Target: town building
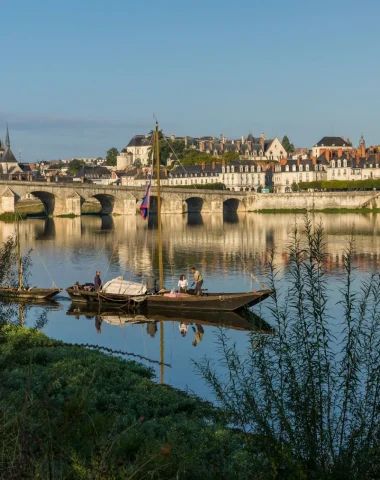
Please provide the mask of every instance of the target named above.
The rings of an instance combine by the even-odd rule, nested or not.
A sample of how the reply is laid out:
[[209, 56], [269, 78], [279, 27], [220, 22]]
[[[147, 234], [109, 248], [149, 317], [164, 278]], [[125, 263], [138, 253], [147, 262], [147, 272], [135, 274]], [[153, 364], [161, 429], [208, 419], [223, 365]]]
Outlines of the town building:
[[18, 173], [22, 173], [22, 169], [20, 166], [11, 149], [10, 142], [10, 138], [9, 133], [8, 124], [6, 124], [6, 133], [5, 142], [0, 159], [0, 173], [3, 175], [8, 175]]
[[117, 157], [117, 170], [123, 170], [128, 167], [133, 166], [139, 167], [147, 165], [149, 160], [149, 154], [151, 146], [150, 144], [149, 137], [144, 135], [135, 135], [130, 141], [127, 146], [123, 149]]
[[[272, 180], [272, 171], [269, 165], [264, 162], [248, 161], [233, 161], [228, 163], [220, 162], [205, 163], [194, 165], [178, 166], [170, 170], [163, 168], [160, 175], [162, 185], [178, 187], [176, 186], [198, 185], [203, 186], [208, 184], [223, 183], [226, 187], [232, 191], [243, 191], [250, 190], [255, 191], [261, 187], [270, 187]], [[125, 186], [145, 186], [150, 179], [152, 180], [152, 185], [155, 185], [155, 174], [152, 179], [151, 168], [144, 168], [140, 169], [133, 169], [125, 172], [121, 177], [121, 184]]]
[[273, 191], [276, 193], [287, 193], [292, 191], [293, 186], [297, 187], [299, 183], [327, 180], [327, 175], [326, 171], [328, 164], [326, 157], [322, 154], [319, 158], [314, 157], [311, 159], [304, 159], [298, 158], [297, 160], [287, 159], [283, 159], [277, 164], [272, 166], [273, 174]]
[[324, 136], [318, 143], [313, 146], [312, 151], [312, 156], [317, 157], [325, 151], [336, 152], [340, 149], [342, 149], [344, 153], [348, 153], [352, 151], [353, 147], [351, 142], [349, 138], [345, 139], [342, 137]]
[[117, 178], [113, 178], [112, 174], [106, 167], [98, 166], [94, 167], [86, 166], [82, 166], [78, 173], [73, 177], [73, 181], [76, 182], [89, 183], [93, 183], [99, 185], [109, 185], [113, 184], [117, 182]]

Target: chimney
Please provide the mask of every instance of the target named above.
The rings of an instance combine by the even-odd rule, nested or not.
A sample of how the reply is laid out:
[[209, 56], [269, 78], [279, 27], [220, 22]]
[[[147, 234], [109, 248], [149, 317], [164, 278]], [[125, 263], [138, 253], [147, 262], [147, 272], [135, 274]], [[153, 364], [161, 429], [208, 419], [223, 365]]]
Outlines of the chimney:
[[325, 156], [328, 163], [330, 160], [330, 152], [329, 150], [325, 150]]
[[215, 162], [216, 161], [212, 162], [212, 168], [214, 171], [215, 168], [215, 164], [216, 166]]
[[260, 139], [260, 143], [262, 151], [264, 152], [265, 148], [265, 137], [264, 133], [262, 133]]
[[202, 171], [205, 170], [205, 162], [202, 162], [201, 166], [202, 164]]
[[247, 143], [249, 151], [252, 151], [252, 141], [247, 141]]
[[185, 136], [185, 146], [189, 145], [188, 144], [188, 138], [189, 137]]
[[299, 155], [297, 158], [297, 166], [301, 165], [300, 164], [301, 157]]
[[339, 148], [338, 151], [338, 157], [341, 157], [343, 153], [342, 148]]
[[312, 163], [315, 165], [317, 161], [317, 160], [316, 156], [313, 156], [312, 159]]
[[226, 164], [225, 160], [222, 160], [222, 166], [225, 166]]
[[239, 140], [236, 141], [237, 146], [237, 150], [240, 151], [241, 149], [241, 141]]
[[174, 141], [175, 139], [175, 137], [173, 133], [171, 135], [171, 141]]
[[201, 141], [200, 144], [200, 148], [199, 148], [201, 152], [204, 152], [205, 148], [205, 144], [204, 141]]

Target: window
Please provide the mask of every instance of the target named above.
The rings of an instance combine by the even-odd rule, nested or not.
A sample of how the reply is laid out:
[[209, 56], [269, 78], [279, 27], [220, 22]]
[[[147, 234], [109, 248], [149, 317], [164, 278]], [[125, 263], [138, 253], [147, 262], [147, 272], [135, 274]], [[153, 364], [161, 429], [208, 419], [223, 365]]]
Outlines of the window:
[[305, 165], [307, 166], [305, 168], [308, 173], [309, 170], [309, 165]]
[[296, 171], [296, 167], [294, 164], [292, 167], [292, 171], [295, 172]]
[[347, 167], [347, 161], [345, 158], [343, 161], [343, 167]]
[[289, 167], [287, 164], [285, 170], [287, 172], [289, 171]]
[[303, 166], [301, 165], [299, 165], [299, 172], [302, 172], [303, 170]]
[[335, 168], [335, 162], [334, 159], [331, 163], [332, 168]]
[[341, 162], [339, 159], [337, 163], [338, 168], [342, 167], [341, 166]]
[[346, 175], [346, 169], [344, 169], [343, 174], [344, 175]]
[[257, 168], [257, 172], [261, 172], [261, 168], [259, 165]]

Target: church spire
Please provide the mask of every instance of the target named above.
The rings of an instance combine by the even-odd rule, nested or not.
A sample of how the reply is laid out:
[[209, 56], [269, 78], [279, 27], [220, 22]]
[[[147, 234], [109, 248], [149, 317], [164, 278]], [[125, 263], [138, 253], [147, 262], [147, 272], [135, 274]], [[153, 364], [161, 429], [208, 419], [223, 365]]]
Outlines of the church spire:
[[8, 122], [6, 122], [6, 132], [5, 143], [5, 147], [11, 148], [10, 147], [10, 142], [8, 126]]

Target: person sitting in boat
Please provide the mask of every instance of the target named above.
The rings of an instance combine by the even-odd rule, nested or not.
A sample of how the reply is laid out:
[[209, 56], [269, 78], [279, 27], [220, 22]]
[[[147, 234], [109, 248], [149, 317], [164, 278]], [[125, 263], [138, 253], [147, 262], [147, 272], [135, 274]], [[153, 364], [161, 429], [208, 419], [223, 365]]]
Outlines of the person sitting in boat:
[[179, 329], [182, 336], [183, 337], [185, 337], [187, 333], [188, 329], [188, 324], [184, 322], [182, 322], [181, 324], [180, 322]]
[[149, 274], [146, 279], [146, 287], [149, 293], [150, 292], [151, 294], [155, 294], [157, 293], [156, 280], [156, 279], [153, 274]]
[[192, 273], [194, 277], [193, 280], [193, 286], [195, 282], [195, 294], [198, 295], [202, 295], [202, 290], [201, 288], [203, 284], [203, 278], [199, 271], [194, 268], [196, 267], [192, 267], [191, 270]]
[[188, 282], [185, 275], [181, 275], [178, 284], [178, 292], [181, 293], [186, 293], [188, 285]]
[[96, 271], [96, 274], [94, 280], [95, 291], [97, 291], [101, 289], [102, 287], [102, 282], [100, 276], [100, 271]]
[[103, 320], [101, 316], [97, 315], [95, 317], [95, 327], [98, 334], [102, 333], [101, 332], [101, 327]]

